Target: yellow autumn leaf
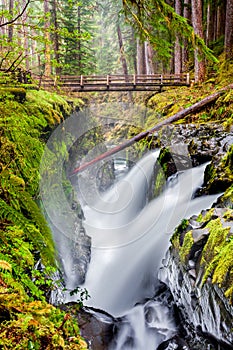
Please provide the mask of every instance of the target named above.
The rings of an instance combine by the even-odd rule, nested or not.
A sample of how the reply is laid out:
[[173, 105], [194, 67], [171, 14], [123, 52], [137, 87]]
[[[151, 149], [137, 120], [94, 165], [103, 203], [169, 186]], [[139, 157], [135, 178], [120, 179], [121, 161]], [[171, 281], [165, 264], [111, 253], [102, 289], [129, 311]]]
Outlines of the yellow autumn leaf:
[[10, 272], [12, 271], [12, 267], [11, 264], [4, 260], [0, 260], [0, 269], [10, 271]]

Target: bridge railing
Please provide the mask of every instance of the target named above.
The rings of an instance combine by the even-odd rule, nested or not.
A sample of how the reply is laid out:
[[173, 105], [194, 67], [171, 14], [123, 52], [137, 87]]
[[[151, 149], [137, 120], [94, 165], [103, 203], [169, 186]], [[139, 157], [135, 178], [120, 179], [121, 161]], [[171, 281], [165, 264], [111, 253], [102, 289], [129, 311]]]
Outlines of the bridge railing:
[[164, 74], [142, 75], [87, 75], [89, 76], [81, 75], [80, 76], [64, 75], [60, 76], [53, 79], [50, 77], [40, 77], [38, 76], [34, 78], [39, 81], [41, 86], [45, 88], [51, 86], [59, 86], [66, 89], [77, 89], [81, 91], [87, 89], [93, 89], [93, 91], [98, 90], [100, 87], [107, 90], [111, 88], [119, 89], [124, 88], [134, 88], [138, 87], [143, 88], [167, 86], [187, 85], [191, 84], [190, 83], [189, 73], [184, 73], [182, 74]]

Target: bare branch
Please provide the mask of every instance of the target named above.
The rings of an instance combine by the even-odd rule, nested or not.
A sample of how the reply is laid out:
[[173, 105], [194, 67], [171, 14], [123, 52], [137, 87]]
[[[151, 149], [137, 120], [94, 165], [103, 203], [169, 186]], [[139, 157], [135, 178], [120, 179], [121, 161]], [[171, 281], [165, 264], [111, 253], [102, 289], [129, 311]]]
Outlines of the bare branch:
[[23, 15], [27, 8], [31, 0], [28, 0], [23, 9], [15, 18], [9, 21], [2, 24], [0, 24], [0, 28], [1, 27], [12, 24], [16, 21]]
[[17, 61], [19, 60], [22, 55], [22, 53], [20, 53], [10, 66], [6, 71], [6, 72], [10, 72], [14, 66]]
[[3, 63], [6, 59], [10, 52], [9, 50], [5, 55], [4, 58], [3, 56], [0, 62], [0, 68], [1, 70], [2, 66]]

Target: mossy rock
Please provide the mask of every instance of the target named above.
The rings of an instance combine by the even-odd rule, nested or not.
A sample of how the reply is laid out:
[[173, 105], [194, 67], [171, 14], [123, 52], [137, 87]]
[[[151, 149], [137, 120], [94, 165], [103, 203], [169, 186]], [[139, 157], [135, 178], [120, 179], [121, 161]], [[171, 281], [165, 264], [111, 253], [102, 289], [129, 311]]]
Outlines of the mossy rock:
[[165, 148], [161, 149], [159, 156], [158, 161], [162, 168], [165, 175], [166, 179], [170, 176], [176, 173], [177, 170], [176, 167], [174, 160], [169, 149], [164, 147]]
[[233, 185], [232, 185], [225, 191], [224, 195], [219, 198], [216, 204], [216, 206], [221, 207], [227, 207], [231, 209], [233, 209]]
[[23, 103], [26, 99], [26, 91], [24, 88], [20, 87], [6, 87], [4, 88], [0, 88], [0, 101], [4, 101], [6, 99], [11, 99], [11, 98], [21, 103]]
[[219, 193], [223, 192], [229, 188], [232, 185], [233, 181], [233, 145], [231, 145], [229, 149], [222, 159], [215, 158], [206, 168], [204, 178], [205, 193], [213, 194], [214, 193]]
[[203, 211], [198, 217], [194, 216], [189, 220], [185, 220], [182, 224], [178, 226], [171, 240], [172, 244], [172, 250], [179, 259], [185, 270], [189, 270], [189, 260], [194, 264], [195, 273], [203, 285], [208, 282], [208, 283], [217, 284], [222, 290], [231, 303], [233, 302], [233, 225], [232, 221], [233, 217], [233, 210], [225, 208], [213, 208], [207, 211]]

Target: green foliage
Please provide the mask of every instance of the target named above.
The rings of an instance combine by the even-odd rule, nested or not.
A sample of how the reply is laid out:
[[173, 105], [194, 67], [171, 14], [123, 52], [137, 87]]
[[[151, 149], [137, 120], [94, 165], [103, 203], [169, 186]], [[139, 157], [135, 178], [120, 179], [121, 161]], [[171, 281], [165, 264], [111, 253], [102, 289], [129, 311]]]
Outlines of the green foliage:
[[217, 60], [209, 48], [205, 45], [204, 40], [195, 34], [193, 29], [184, 17], [178, 15], [175, 11], [173, 7], [168, 4], [165, 0], [147, 1], [146, 3], [142, 1], [124, 0], [123, 3], [125, 14], [130, 23], [134, 26], [139, 35], [145, 40], [149, 40], [158, 53], [160, 59], [163, 61], [165, 57], [168, 64], [175, 38], [179, 35], [181, 37], [189, 41], [193, 48], [200, 47], [202, 54], [212, 61], [217, 62]]
[[[13, 224], [24, 231], [28, 240], [33, 242], [33, 249], [40, 251], [44, 262], [54, 264], [54, 249], [50, 231], [36, 203], [32, 197], [36, 198], [38, 191], [39, 171], [39, 167], [44, 145], [40, 137], [42, 131], [45, 127], [51, 128], [55, 121], [60, 122], [62, 119], [62, 111], [65, 110], [68, 114], [69, 106], [60, 96], [56, 98], [55, 94], [46, 93], [35, 91], [31, 91], [27, 99], [23, 104], [8, 98], [4, 101], [0, 102], [0, 110], [1, 114], [0, 121], [1, 128], [0, 137], [1, 150], [0, 165], [1, 173], [0, 192], [1, 196], [0, 203], [0, 216], [4, 227], [9, 223]], [[37, 108], [36, 103], [39, 98], [41, 109]]]
[[5, 270], [1, 273], [2, 277], [7, 285], [14, 286], [16, 287], [16, 289], [21, 291], [26, 290], [28, 294], [32, 296], [40, 299], [44, 299], [43, 291], [38, 289], [31, 279], [34, 266], [35, 263], [33, 253], [34, 247], [33, 243], [29, 243], [27, 235], [23, 229], [19, 229], [18, 226], [9, 226], [3, 231], [1, 231], [1, 236], [0, 240], [1, 244], [1, 248], [0, 257], [6, 261], [11, 266], [11, 270], [12, 274]]
[[[66, 314], [46, 303], [46, 294], [56, 287], [53, 281], [52, 276], [56, 268], [54, 258], [54, 247], [50, 231], [44, 218], [35, 200], [38, 195], [39, 167], [44, 145], [41, 135], [45, 128], [51, 130], [54, 124], [63, 120], [63, 112], [68, 114], [70, 108], [64, 100], [56, 95], [38, 91], [30, 91], [25, 102], [21, 103], [8, 94], [6, 94], [4, 101], [0, 101], [0, 123], [1, 127], [0, 136], [1, 149], [0, 166], [1, 173], [0, 192], [1, 196], [0, 203], [0, 314], [0, 348], [5, 350], [12, 349], [75, 349], [79, 350], [87, 348], [86, 343], [81, 339], [77, 324]], [[35, 265], [39, 258], [46, 267], [40, 270], [35, 269]]]
[[70, 349], [82, 350], [87, 349], [87, 343], [80, 337], [78, 325], [69, 315], [42, 301], [28, 301], [25, 295], [18, 294], [16, 290], [12, 290], [12, 294], [6, 293], [6, 288], [1, 289], [0, 299], [1, 311], [11, 310], [11, 319], [3, 321], [0, 325], [0, 345], [3, 350], [14, 349], [35, 349], [39, 350], [60, 349]]
[[70, 292], [70, 296], [78, 295], [78, 299], [77, 304], [78, 304], [80, 308], [81, 307], [83, 306], [83, 302], [87, 300], [89, 300], [87, 299], [91, 297], [90, 296], [86, 288], [82, 288], [78, 286], [79, 287], [77, 287], [71, 291]]
[[61, 1], [62, 11], [58, 13], [58, 30], [54, 27], [53, 29], [58, 31], [59, 37], [59, 41], [61, 42], [61, 46], [59, 54], [59, 62], [56, 62], [60, 70], [61, 74], [66, 74], [81, 75], [90, 74], [95, 71], [95, 56], [93, 48], [93, 40], [95, 28], [92, 12], [95, 8], [95, 1], [91, 0], [84, 0], [81, 2], [77, 2], [73, 0], [67, 1]]

